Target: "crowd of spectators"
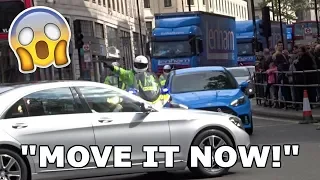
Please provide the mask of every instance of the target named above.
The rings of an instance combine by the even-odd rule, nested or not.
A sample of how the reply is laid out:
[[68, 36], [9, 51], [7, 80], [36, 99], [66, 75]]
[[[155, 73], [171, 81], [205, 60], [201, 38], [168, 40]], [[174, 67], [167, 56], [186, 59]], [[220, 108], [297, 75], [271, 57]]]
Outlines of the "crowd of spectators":
[[256, 85], [256, 89], [258, 104], [275, 108], [282, 108], [287, 109], [289, 106], [298, 110], [302, 108], [303, 96], [303, 91], [307, 89], [309, 101], [314, 103], [318, 101], [320, 93], [319, 89], [316, 85], [320, 84], [320, 75], [317, 71], [309, 72], [307, 70], [315, 70], [319, 69], [320, 73], [320, 44], [317, 44], [305, 46], [294, 46], [291, 53], [284, 49], [283, 43], [279, 41], [276, 46], [274, 52], [272, 52], [268, 49], [264, 49], [263, 54], [258, 55], [257, 60], [255, 82], [261, 85]]

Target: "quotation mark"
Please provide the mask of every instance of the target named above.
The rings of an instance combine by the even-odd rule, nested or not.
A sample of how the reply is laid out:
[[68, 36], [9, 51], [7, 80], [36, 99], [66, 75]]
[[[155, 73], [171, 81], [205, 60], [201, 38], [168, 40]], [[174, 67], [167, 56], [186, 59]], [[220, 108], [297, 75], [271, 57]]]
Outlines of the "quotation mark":
[[21, 145], [22, 155], [26, 156], [28, 155], [33, 156], [37, 155], [36, 154], [37, 145]]

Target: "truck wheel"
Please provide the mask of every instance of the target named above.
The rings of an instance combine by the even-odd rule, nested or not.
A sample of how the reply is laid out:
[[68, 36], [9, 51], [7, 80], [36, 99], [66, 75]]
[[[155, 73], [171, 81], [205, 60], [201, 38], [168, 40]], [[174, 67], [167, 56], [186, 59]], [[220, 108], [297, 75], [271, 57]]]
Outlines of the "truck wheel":
[[0, 165], [0, 179], [6, 179], [11, 180], [13, 177], [13, 179], [22, 180], [27, 180], [28, 176], [28, 172], [27, 165], [19, 154], [13, 151], [6, 149], [4, 149], [0, 148], [0, 162], [2, 162]]
[[[212, 146], [213, 150], [214, 153], [217, 148], [218, 148], [222, 146], [233, 146], [231, 139], [223, 132], [218, 130], [212, 129], [211, 130], [207, 130], [197, 135], [192, 143], [192, 146], [199, 146], [200, 148], [206, 146]], [[189, 170], [195, 174], [199, 176], [207, 178], [212, 177], [218, 177], [223, 175], [227, 173], [229, 169], [230, 168], [224, 168], [220, 167], [216, 164], [213, 161], [213, 164], [211, 168], [207, 168], [203, 167], [201, 163], [198, 163], [198, 167], [191, 167], [191, 160], [190, 156], [191, 154], [189, 151], [188, 166]], [[228, 159], [228, 155], [224, 158]]]

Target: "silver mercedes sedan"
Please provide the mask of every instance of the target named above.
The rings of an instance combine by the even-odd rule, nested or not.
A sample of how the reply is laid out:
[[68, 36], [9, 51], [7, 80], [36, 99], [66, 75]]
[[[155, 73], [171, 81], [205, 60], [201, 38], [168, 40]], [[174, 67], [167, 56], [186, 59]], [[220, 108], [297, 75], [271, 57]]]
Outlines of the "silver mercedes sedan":
[[[201, 166], [197, 168], [190, 167], [189, 151], [191, 146], [197, 146], [210, 145], [214, 149], [220, 146], [225, 145], [236, 147], [240, 145], [250, 146], [249, 136], [242, 128], [241, 120], [236, 117], [227, 114], [178, 108], [166, 109], [167, 108], [157, 109], [140, 98], [117, 88], [99, 83], [83, 81], [59, 81], [55, 82], [44, 82], [0, 85], [0, 180], [23, 180], [54, 179], [58, 180], [84, 178], [132, 173], [148, 173], [160, 171], [185, 170], [187, 166], [193, 172], [204, 177], [220, 176], [227, 172], [228, 168], [217, 167], [213, 162], [212, 168], [205, 168]], [[28, 144], [39, 145], [47, 145], [52, 150], [58, 145], [63, 145], [66, 151], [77, 144], [88, 148], [93, 145], [97, 146], [102, 150], [107, 145], [128, 145], [132, 146], [131, 158], [132, 168], [113, 168], [114, 161], [112, 154], [105, 168], [98, 168], [91, 154], [90, 160], [85, 168], [73, 168], [66, 160], [63, 168], [59, 168], [56, 164], [50, 164], [45, 168], [40, 168], [39, 151], [31, 155], [22, 155], [21, 145]], [[143, 168], [142, 164], [146, 159], [146, 154], [141, 150], [144, 145], [180, 145], [180, 152], [174, 155], [174, 168], [164, 168], [165, 157], [163, 153], [156, 153], [155, 158], [160, 164], [158, 168]], [[110, 103], [109, 99], [118, 99], [117, 103]], [[81, 158], [81, 154], [77, 153], [76, 158]]]

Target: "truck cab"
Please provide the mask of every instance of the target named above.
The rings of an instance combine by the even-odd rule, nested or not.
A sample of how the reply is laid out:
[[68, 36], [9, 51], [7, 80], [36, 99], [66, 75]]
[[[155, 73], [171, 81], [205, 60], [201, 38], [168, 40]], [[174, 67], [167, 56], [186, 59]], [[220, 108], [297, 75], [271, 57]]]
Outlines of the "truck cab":
[[[238, 64], [241, 64], [245, 66], [250, 66], [255, 65], [256, 58], [254, 50], [254, 32], [252, 20], [248, 20], [250, 21], [236, 21], [236, 36], [237, 40], [238, 56]], [[257, 35], [258, 51], [261, 51], [263, 48], [263, 41], [262, 37], [258, 31]], [[260, 22], [260, 20], [256, 20], [256, 25], [258, 26]]]
[[[238, 53], [238, 64], [249, 66], [255, 65], [256, 58], [254, 50], [254, 29], [252, 20], [248, 20], [246, 21], [236, 21], [236, 34]], [[258, 47], [257, 51], [263, 51], [264, 48], [268, 48], [273, 49], [279, 40], [281, 40], [281, 32], [280, 23], [278, 22], [271, 22], [271, 35], [268, 39], [263, 36], [263, 26], [262, 21], [263, 20], [260, 19], [256, 20], [257, 34], [257, 43], [258, 43], [257, 47]], [[283, 44], [284, 44], [284, 48], [288, 48], [287, 39], [287, 34], [286, 25], [284, 22], [282, 25], [284, 41]]]
[[187, 17], [182, 16], [180, 17], [171, 16], [166, 15], [164, 19], [160, 14], [156, 18], [156, 27], [152, 33], [152, 50], [151, 52], [152, 68], [154, 72], [161, 73], [164, 65], [169, 64], [176, 69], [198, 66], [198, 56], [202, 53], [203, 49], [202, 42], [202, 32], [198, 26], [200, 22], [199, 17], [195, 16]]
[[191, 67], [220, 65], [221, 66], [231, 66], [236, 65], [236, 49], [235, 26], [235, 19], [231, 17], [213, 14], [199, 11], [199, 12], [168, 13], [155, 15], [155, 27], [152, 32], [151, 43], [151, 48], [150, 56], [152, 64], [152, 71], [161, 74], [164, 65], [169, 65], [175, 69], [179, 69]]

